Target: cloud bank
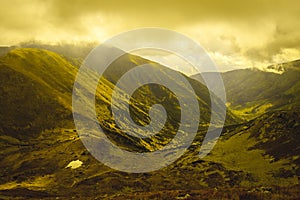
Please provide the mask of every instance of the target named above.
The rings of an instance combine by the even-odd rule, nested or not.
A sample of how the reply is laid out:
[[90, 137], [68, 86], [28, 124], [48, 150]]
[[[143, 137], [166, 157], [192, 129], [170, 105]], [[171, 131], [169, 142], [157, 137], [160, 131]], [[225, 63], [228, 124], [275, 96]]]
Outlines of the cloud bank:
[[101, 42], [121, 32], [143, 27], [159, 27], [172, 29], [188, 36], [201, 44], [209, 53], [221, 70], [250, 67], [261, 67], [273, 63], [278, 63], [300, 58], [300, 2], [289, 0], [264, 0], [240, 1], [235, 0], [221, 1], [212, 0], [208, 1], [190, 0], [185, 1], [171, 0], [160, 1], [156, 0], [149, 1], [131, 0], [124, 1], [94, 0], [87, 1], [83, 0], [50, 0], [46, 1], [32, 0], [1, 0], [0, 13], [0, 45], [12, 45], [31, 40], [41, 41], [47, 43], [93, 41]]

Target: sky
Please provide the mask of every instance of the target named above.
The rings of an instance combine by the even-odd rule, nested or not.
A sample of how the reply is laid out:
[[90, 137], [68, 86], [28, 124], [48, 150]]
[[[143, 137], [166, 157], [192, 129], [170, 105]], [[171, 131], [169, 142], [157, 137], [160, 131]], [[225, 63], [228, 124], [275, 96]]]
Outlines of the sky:
[[[63, 43], [96, 42], [100, 43], [119, 33], [137, 28], [150, 27], [158, 27], [170, 29], [183, 34], [198, 42], [208, 53], [215, 62], [220, 71], [224, 71], [241, 68], [256, 67], [260, 68], [275, 63], [286, 62], [300, 58], [300, 1], [294, 0], [251, 0], [247, 1], [229, 0], [220, 1], [212, 0], [207, 1], [195, 0], [121, 0], [117, 1], [111, 0], [18, 0], [0, 0], [0, 45], [15, 45], [21, 42], [32, 41], [38, 41], [44, 43]], [[167, 55], [161, 60], [177, 60], [171, 56]], [[187, 70], [187, 74], [192, 72]]]

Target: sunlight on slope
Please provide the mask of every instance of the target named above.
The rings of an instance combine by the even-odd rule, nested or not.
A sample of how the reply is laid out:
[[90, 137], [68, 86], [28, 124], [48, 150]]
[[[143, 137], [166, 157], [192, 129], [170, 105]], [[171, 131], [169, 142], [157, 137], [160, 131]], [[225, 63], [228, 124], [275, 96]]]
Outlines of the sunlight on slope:
[[205, 157], [204, 160], [209, 161], [218, 162], [224, 165], [228, 169], [237, 170], [241, 170], [250, 173], [253, 177], [252, 176], [253, 181], [243, 181], [241, 185], [247, 186], [251, 186], [256, 184], [283, 185], [294, 184], [298, 182], [297, 177], [292, 177], [287, 179], [279, 178], [275, 178], [271, 175], [272, 171], [276, 171], [282, 168], [289, 170], [292, 168], [289, 164], [289, 160], [283, 159], [274, 162], [274, 158], [266, 154], [264, 150], [257, 149], [251, 150], [250, 148], [254, 146], [256, 142], [253, 138], [249, 138], [250, 133], [240, 133], [233, 136], [227, 140], [219, 141], [218, 142], [209, 156]]
[[14, 182], [8, 182], [4, 184], [0, 185], [0, 190], [8, 190], [20, 187], [22, 187], [30, 189], [45, 190], [45, 188], [53, 182], [54, 175], [46, 175], [44, 176], [40, 176], [35, 178], [31, 180], [28, 180], [21, 182], [12, 181]]
[[259, 116], [265, 113], [266, 113], [267, 110], [273, 106], [271, 103], [264, 103], [266, 104], [258, 105], [247, 105], [243, 107], [240, 106], [230, 107], [230, 104], [229, 107], [231, 112], [235, 115], [241, 118], [241, 119], [248, 120], [254, 119], [254, 118]]

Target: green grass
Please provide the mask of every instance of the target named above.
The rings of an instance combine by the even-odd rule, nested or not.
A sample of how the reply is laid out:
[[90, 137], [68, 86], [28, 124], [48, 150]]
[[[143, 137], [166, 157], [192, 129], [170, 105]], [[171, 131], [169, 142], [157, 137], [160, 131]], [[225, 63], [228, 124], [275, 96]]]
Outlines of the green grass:
[[242, 119], [246, 121], [248, 121], [257, 117], [267, 112], [268, 110], [268, 109], [272, 108], [273, 105], [270, 103], [264, 103], [260, 104], [254, 103], [250, 103], [243, 106], [239, 106], [231, 107], [229, 104], [229, 108], [232, 113]]
[[243, 186], [264, 185], [275, 185], [273, 184], [284, 186], [296, 184], [298, 183], [297, 177], [287, 178], [275, 178], [272, 176], [272, 172], [277, 171], [281, 168], [288, 170], [292, 170], [292, 166], [290, 165], [290, 161], [286, 159], [282, 159], [278, 161], [274, 161], [274, 157], [267, 155], [265, 151], [260, 149], [256, 149], [250, 150], [257, 142], [255, 139], [250, 137], [250, 133], [238, 133], [227, 140], [222, 140], [217, 143], [210, 155], [204, 158], [205, 161], [211, 161], [221, 163], [226, 169], [237, 170], [242, 170], [243, 172], [250, 173], [255, 181], [244, 181], [240, 184]]

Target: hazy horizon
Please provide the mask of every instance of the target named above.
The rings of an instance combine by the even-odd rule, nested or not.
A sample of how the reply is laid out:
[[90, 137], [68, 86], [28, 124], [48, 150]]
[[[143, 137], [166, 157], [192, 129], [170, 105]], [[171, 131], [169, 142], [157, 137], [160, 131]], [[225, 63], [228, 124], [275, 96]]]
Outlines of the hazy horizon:
[[[139, 56], [144, 58], [158, 63], [174, 70], [179, 71], [183, 73], [188, 76], [191, 76], [199, 74], [199, 71], [190, 64], [183, 58], [169, 52], [165, 52], [161, 50], [156, 50], [152, 52], [147, 49], [143, 49], [133, 52], [126, 52], [134, 55]], [[63, 42], [50, 43], [39, 41], [26, 41], [13, 45], [0, 45], [0, 48], [8, 48], [12, 47], [21, 48], [26, 47], [49, 48], [53, 47], [62, 48], [66, 45], [74, 49], [69, 49], [70, 51], [74, 51], [76, 47], [91, 49], [91, 50], [101, 44], [94, 41], [82, 41], [74, 43], [65, 41]], [[267, 69], [269, 66], [282, 64], [295, 61], [300, 59], [300, 57], [295, 59], [294, 59], [276, 63], [269, 63], [264, 66], [242, 66], [238, 68], [230, 68], [226, 69], [222, 68], [216, 64], [218, 71], [222, 73], [229, 72], [235, 70], [241, 69], [260, 70], [268, 72], [279, 73], [283, 73], [274, 69]], [[205, 70], [200, 73], [206, 73], [215, 72], [217, 71]]]

